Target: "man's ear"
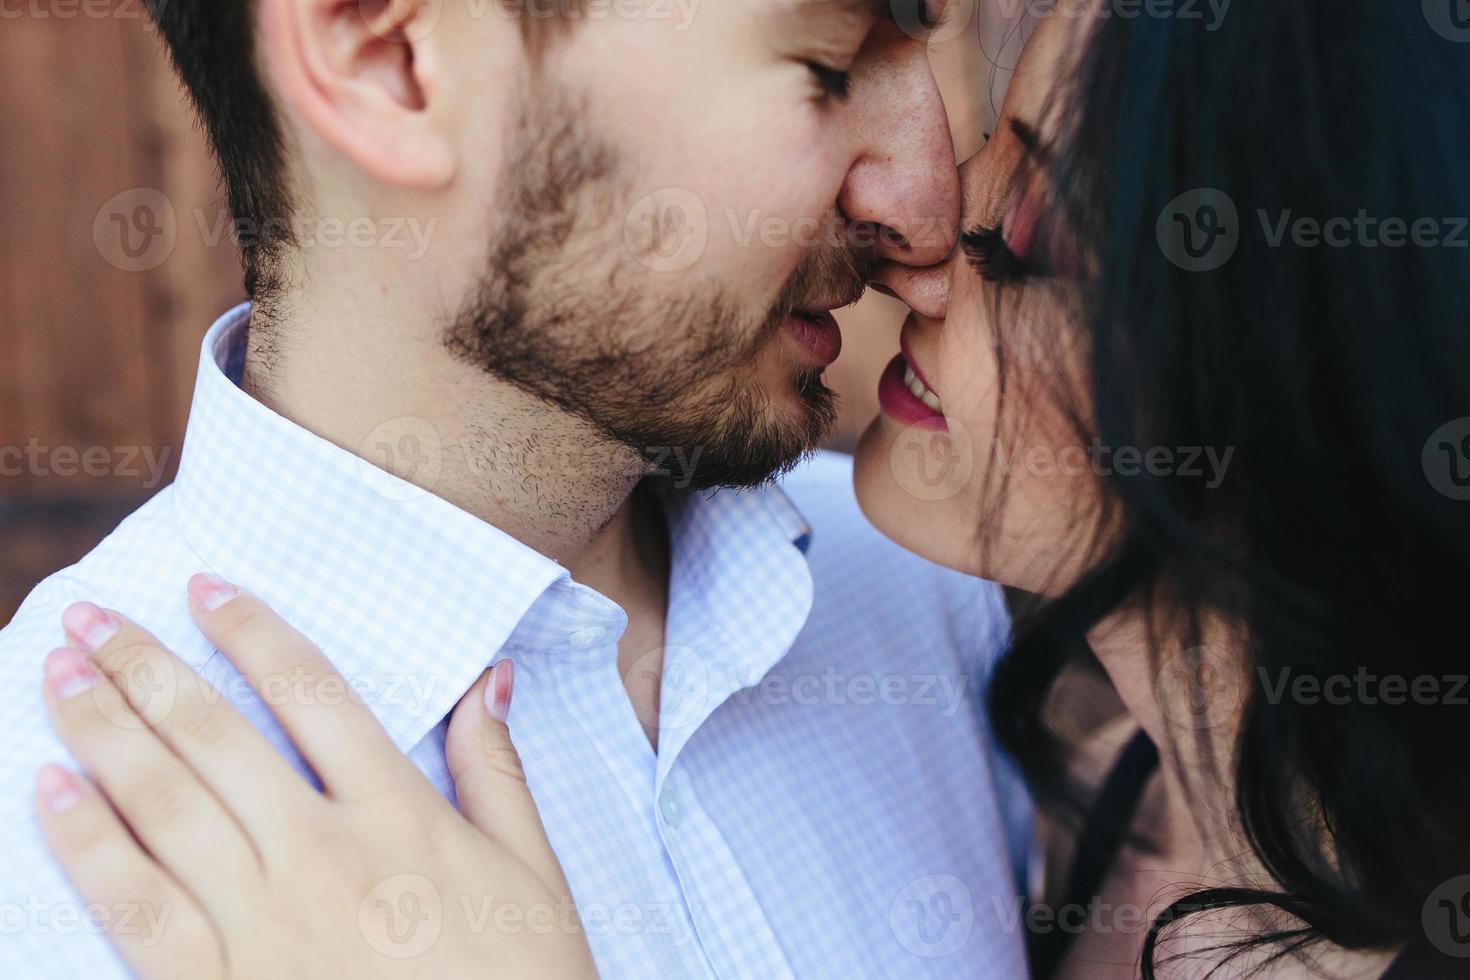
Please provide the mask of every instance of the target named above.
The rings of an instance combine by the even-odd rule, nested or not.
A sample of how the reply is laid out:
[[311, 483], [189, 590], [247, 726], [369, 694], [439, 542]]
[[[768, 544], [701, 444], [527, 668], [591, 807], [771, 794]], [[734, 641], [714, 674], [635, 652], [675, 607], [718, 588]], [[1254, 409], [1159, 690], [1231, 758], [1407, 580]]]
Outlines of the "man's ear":
[[301, 124], [375, 178], [397, 187], [422, 189], [444, 186], [453, 178], [457, 165], [456, 146], [444, 126], [451, 115], [442, 103], [448, 89], [442, 82], [443, 49], [435, 44], [438, 3], [417, 0], [260, 0], [260, 34], [265, 63], [275, 95]]

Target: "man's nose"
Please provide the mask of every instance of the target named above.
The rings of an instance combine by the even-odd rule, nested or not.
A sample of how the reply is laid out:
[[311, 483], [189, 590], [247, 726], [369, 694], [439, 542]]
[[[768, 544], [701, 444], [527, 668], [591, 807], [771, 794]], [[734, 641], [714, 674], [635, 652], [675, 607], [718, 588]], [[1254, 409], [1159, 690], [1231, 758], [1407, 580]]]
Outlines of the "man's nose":
[[862, 100], [856, 125], [860, 127], [863, 149], [849, 171], [838, 203], [848, 220], [877, 226], [876, 249], [882, 259], [913, 266], [927, 266], [942, 262], [952, 252], [960, 213], [960, 188], [949, 123], [926, 55], [919, 49], [864, 82], [882, 88], [881, 96]]

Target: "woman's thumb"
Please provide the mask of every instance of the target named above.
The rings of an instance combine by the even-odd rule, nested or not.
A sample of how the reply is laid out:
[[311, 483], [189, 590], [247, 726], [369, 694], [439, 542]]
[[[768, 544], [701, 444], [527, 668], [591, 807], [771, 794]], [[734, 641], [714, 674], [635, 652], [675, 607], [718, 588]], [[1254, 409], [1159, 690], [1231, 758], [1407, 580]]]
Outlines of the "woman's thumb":
[[463, 697], [452, 714], [446, 740], [446, 759], [455, 784], [460, 812], [482, 832], [540, 873], [555, 874], [548, 881], [558, 880], [563, 874], [546, 838], [536, 806], [527, 785], [525, 773], [506, 723], [514, 685], [514, 666], [510, 660], [501, 660], [488, 670]]

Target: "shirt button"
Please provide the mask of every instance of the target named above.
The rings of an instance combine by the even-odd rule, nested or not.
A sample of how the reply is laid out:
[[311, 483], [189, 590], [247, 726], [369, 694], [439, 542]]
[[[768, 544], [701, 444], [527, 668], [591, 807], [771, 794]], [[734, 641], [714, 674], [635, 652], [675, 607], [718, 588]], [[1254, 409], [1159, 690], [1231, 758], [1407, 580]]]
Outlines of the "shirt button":
[[603, 639], [607, 633], [606, 627], [595, 626], [576, 630], [569, 635], [568, 640], [573, 647], [588, 647]]
[[672, 830], [677, 830], [682, 820], [682, 810], [675, 796], [667, 791], [661, 799], [660, 808], [666, 826]]

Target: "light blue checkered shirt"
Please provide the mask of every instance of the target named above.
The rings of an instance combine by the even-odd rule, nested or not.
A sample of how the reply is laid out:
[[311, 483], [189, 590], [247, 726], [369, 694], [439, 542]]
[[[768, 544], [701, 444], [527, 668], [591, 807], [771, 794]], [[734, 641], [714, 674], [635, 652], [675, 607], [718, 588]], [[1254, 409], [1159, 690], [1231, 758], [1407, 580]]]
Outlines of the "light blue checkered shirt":
[[[138, 909], [84, 909], [47, 853], [33, 817], [34, 771], [46, 760], [70, 761], [49, 730], [40, 697], [41, 658], [62, 640], [58, 615], [68, 603], [86, 598], [122, 610], [151, 630], [239, 706], [298, 766], [302, 765], [264, 707], [195, 630], [184, 603], [187, 576], [207, 568], [254, 591], [316, 641], [372, 707], [394, 739], [442, 793], [453, 795], [443, 756], [444, 716], [490, 662], [509, 656], [518, 668], [511, 729], [604, 977], [674, 978], [1024, 977], [1023, 941], [1015, 919], [1026, 805], [993, 752], [981, 709], [985, 676], [1009, 628], [997, 589], [928, 564], [884, 540], [857, 511], [846, 458], [822, 453], [775, 488], [678, 496], [667, 502], [674, 554], [657, 754], [635, 718], [616, 665], [623, 610], [503, 532], [300, 428], [246, 395], [230, 379], [249, 325], [245, 306], [224, 316], [206, 336], [179, 477], [79, 563], [40, 584], [0, 639], [0, 977], [104, 980], [127, 973], [86, 913], [122, 928], [157, 929]], [[446, 901], [445, 914], [469, 914], [497, 928], [494, 909]]]

